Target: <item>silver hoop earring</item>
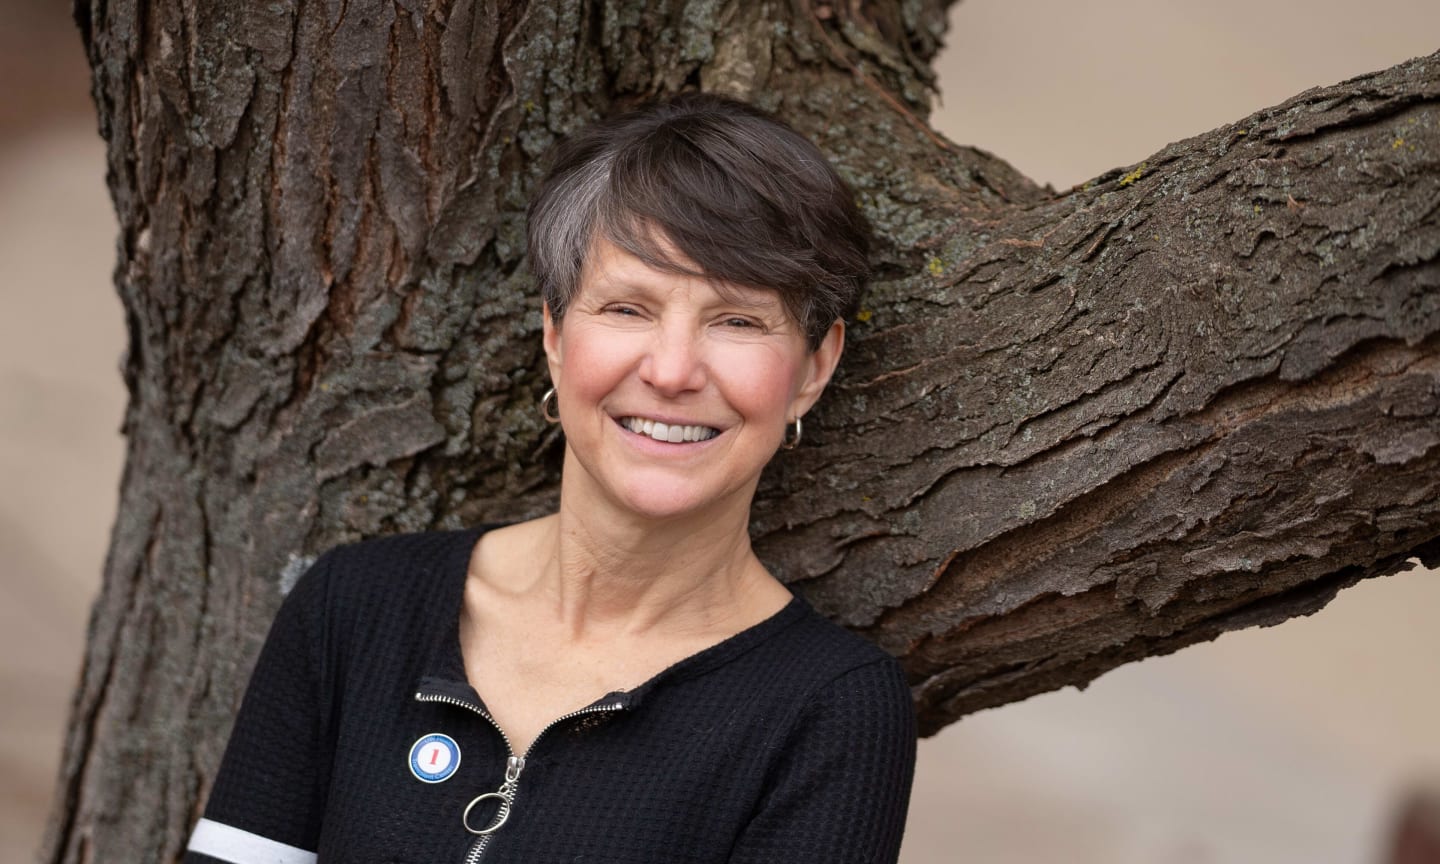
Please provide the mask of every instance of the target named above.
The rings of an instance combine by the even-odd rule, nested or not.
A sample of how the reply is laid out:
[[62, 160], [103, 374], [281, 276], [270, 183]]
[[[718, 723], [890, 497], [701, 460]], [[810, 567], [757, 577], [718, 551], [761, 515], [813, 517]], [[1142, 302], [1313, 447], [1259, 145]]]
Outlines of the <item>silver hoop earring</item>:
[[558, 423], [560, 419], [558, 415], [558, 400], [556, 390], [553, 386], [546, 391], [542, 397], [541, 408], [542, 417], [549, 423]]
[[781, 444], [781, 449], [787, 450], [791, 450], [798, 446], [801, 441], [803, 432], [801, 418], [797, 416], [794, 420], [794, 434], [792, 438], [789, 434], [789, 430], [787, 425], [786, 434]]

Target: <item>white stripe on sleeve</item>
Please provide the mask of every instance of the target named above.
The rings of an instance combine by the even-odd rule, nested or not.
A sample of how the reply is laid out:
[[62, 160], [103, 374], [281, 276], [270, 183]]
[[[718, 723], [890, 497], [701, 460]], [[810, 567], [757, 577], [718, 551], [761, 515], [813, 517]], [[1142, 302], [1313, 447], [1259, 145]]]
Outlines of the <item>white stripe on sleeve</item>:
[[202, 818], [197, 824], [190, 838], [188, 846], [189, 850], [235, 864], [315, 864], [317, 857], [316, 853], [281, 843], [262, 836], [211, 820]]

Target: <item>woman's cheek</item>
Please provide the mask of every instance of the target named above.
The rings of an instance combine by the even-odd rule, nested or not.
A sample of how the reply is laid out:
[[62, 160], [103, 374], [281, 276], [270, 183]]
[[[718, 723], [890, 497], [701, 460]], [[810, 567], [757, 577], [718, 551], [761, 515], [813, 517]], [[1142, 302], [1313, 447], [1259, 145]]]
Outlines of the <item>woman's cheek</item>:
[[565, 371], [572, 379], [571, 384], [585, 391], [604, 387], [609, 379], [622, 377], [628, 367], [635, 365], [632, 361], [634, 339], [632, 334], [590, 326], [576, 328], [570, 339], [565, 357]]
[[739, 403], [735, 407], [743, 412], [757, 417], [774, 415], [782, 422], [786, 421], [790, 402], [797, 388], [798, 367], [794, 360], [784, 352], [772, 350], [751, 350], [725, 359], [722, 363], [732, 387], [732, 401]]

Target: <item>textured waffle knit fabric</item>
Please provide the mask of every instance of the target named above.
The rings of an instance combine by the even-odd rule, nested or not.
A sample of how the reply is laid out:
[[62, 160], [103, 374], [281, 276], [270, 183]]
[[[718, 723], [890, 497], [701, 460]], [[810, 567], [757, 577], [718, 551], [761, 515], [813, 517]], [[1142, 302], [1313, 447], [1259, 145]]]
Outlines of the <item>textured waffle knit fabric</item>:
[[908, 689], [894, 658], [822, 617], [798, 597], [769, 619], [672, 666], [636, 689], [610, 693], [583, 711], [551, 723], [525, 754], [513, 754], [466, 677], [459, 648], [458, 625], [469, 556], [481, 530], [388, 537], [336, 549], [322, 556], [283, 602], [250, 683], [203, 817], [190, 838], [187, 863], [287, 864], [383, 862], [548, 864], [552, 862], [782, 862], [893, 862], [897, 859], [913, 772], [916, 726]]

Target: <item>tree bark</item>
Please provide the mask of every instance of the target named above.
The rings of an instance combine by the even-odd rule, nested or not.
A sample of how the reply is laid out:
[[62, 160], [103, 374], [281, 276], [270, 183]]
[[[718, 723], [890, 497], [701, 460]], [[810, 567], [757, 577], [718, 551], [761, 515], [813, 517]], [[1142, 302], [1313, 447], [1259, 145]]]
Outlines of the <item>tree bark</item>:
[[1315, 610], [1354, 581], [1440, 558], [1440, 54], [1299, 97], [1062, 193], [1036, 186], [993, 156], [943, 140], [925, 124], [946, 2], [502, 0], [221, 3], [84, 0], [77, 6], [121, 229], [115, 280], [126, 310], [127, 467], [43, 860], [175, 860], [207, 791], [252, 660], [284, 591], [320, 549], [370, 535], [527, 518], [554, 507], [561, 441], [536, 407], [545, 387], [538, 302], [524, 267], [523, 208], [551, 142], [614, 108], [692, 87], [750, 98], [810, 135], [846, 174], [877, 231], [879, 278], [852, 333], [843, 372], [807, 424], [805, 445], [776, 459], [756, 500], [752, 531], [761, 558], [820, 608], [903, 658], [928, 735], [967, 712], [1091, 678], [1123, 662]]

